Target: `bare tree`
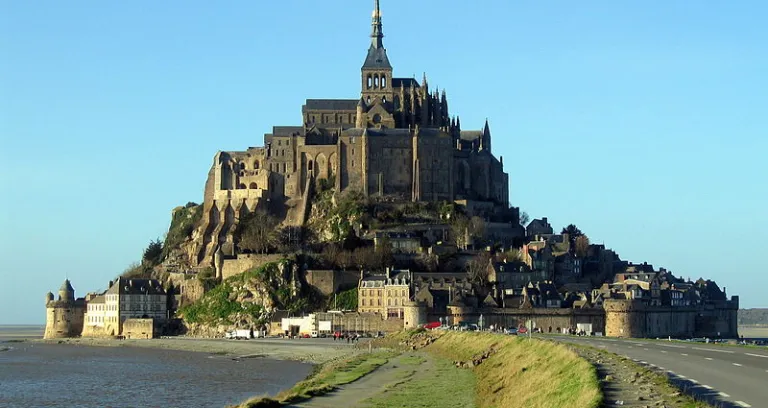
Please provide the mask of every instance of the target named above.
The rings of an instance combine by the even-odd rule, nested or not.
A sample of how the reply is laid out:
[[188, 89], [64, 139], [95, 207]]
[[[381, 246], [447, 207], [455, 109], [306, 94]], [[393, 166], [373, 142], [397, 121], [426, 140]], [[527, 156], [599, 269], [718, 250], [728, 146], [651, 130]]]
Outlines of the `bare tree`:
[[241, 223], [239, 245], [241, 249], [247, 250], [258, 253], [266, 253], [277, 245], [278, 239], [276, 228], [278, 224], [277, 220], [265, 212], [261, 211], [257, 211], [248, 215], [246, 219]]
[[341, 250], [337, 244], [333, 243], [330, 243], [324, 246], [321, 254], [321, 258], [327, 267], [333, 268], [338, 267], [338, 258]]
[[490, 254], [482, 252], [467, 263], [467, 273], [471, 283], [479, 287], [485, 287], [488, 283], [489, 278]]
[[469, 219], [463, 214], [458, 213], [451, 216], [451, 236], [452, 240], [457, 247], [461, 248], [465, 248], [468, 244], [469, 223]]

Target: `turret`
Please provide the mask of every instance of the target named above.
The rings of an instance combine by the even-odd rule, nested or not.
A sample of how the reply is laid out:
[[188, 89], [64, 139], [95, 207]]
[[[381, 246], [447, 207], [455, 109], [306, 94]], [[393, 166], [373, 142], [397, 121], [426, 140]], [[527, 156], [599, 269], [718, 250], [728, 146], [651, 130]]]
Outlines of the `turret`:
[[75, 299], [74, 294], [74, 290], [69, 280], [67, 278], [62, 285], [59, 290], [59, 300], [70, 301], [74, 301]]
[[49, 291], [46, 295], [46, 304], [50, 302], [54, 301], [54, 294]]

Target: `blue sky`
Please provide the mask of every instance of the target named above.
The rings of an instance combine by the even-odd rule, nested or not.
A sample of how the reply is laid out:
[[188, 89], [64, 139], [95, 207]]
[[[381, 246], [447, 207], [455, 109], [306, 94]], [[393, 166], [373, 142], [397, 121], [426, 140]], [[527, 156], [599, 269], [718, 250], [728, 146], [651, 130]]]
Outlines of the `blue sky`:
[[[451, 113], [460, 115], [463, 128], [480, 128], [487, 116], [491, 124], [494, 154], [502, 156], [510, 179], [511, 201], [534, 217], [547, 216], [557, 229], [574, 222], [595, 242], [605, 244], [629, 260], [663, 266], [684, 277], [716, 279], [731, 295], [740, 294], [743, 307], [768, 307], [764, 291], [768, 283], [761, 256], [768, 241], [768, 165], [764, 156], [768, 148], [768, 27], [764, 23], [768, 3], [760, 1], [488, 1], [479, 2], [382, 0], [385, 43], [397, 77], [420, 77], [426, 71], [431, 85], [447, 90]], [[0, 324], [44, 323], [44, 294], [69, 277], [79, 295], [100, 289], [138, 258], [149, 241], [165, 234], [173, 207], [202, 199], [203, 185], [215, 152], [260, 145], [271, 126], [300, 124], [300, 108], [305, 98], [355, 98], [359, 93], [359, 73], [369, 42], [372, 1], [234, 1], [214, 6], [204, 1], [108, 2], [74, 1], [1, 2], [0, 9], [0, 254]]]

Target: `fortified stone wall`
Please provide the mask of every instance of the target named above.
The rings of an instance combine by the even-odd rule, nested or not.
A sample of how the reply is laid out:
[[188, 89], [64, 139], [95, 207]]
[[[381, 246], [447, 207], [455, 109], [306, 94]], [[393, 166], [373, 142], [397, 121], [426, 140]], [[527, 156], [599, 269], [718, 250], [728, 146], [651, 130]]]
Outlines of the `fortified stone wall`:
[[154, 319], [126, 319], [123, 325], [123, 331], [122, 335], [127, 339], [151, 339], [155, 337], [155, 324]]
[[356, 287], [359, 282], [359, 274], [354, 272], [346, 271], [322, 270], [306, 270], [306, 282], [317, 289], [321, 293], [326, 296], [329, 296], [341, 290], [339, 289]]
[[46, 306], [46, 325], [44, 335], [44, 339], [75, 337], [80, 336], [83, 330], [85, 310], [85, 303], [81, 299], [76, 302], [69, 302], [55, 301], [49, 302]]
[[284, 257], [280, 254], [239, 254], [236, 259], [224, 259], [222, 267], [222, 280], [261, 266], [267, 263], [279, 261]]
[[[447, 323], [453, 325], [465, 322], [478, 323], [482, 314], [484, 328], [492, 325], [506, 327], [528, 326], [529, 321], [533, 323], [533, 327], [538, 328], [545, 332], [559, 332], [563, 329], [576, 328], [578, 323], [591, 324], [593, 332], [605, 332], [606, 321], [604, 312], [600, 309], [552, 309], [542, 308], [520, 309], [486, 308], [470, 312], [467, 308], [448, 307], [449, 314], [445, 316]], [[430, 321], [438, 321], [439, 315], [430, 316]]]
[[426, 307], [417, 304], [413, 302], [407, 302], [403, 307], [403, 313], [404, 317], [403, 322], [403, 327], [407, 329], [417, 328], [421, 325], [428, 323], [427, 318]]
[[613, 337], [634, 337], [638, 338], [647, 337], [716, 337], [733, 338], [738, 337], [737, 322], [737, 315], [738, 301], [723, 302], [718, 305], [709, 305], [698, 307], [667, 307], [645, 306], [638, 301], [620, 300], [607, 300], [604, 304], [606, 316], [606, 335]]

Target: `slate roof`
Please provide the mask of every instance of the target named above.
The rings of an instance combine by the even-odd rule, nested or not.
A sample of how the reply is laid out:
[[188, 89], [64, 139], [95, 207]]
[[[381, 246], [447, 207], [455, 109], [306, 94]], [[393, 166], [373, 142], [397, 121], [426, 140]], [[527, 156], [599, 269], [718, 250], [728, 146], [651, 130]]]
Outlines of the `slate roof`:
[[467, 131], [462, 130], [460, 133], [460, 139], [466, 141], [473, 141], [479, 139], [482, 135], [482, 131], [471, 130], [467, 130]]
[[273, 126], [272, 136], [291, 136], [296, 133], [300, 134], [304, 131], [302, 126]]
[[120, 278], [105, 292], [109, 294], [132, 295], [143, 295], [147, 294], [152, 295], [165, 295], [166, 293], [159, 281], [152, 279], [130, 279]]
[[311, 110], [332, 110], [336, 111], [340, 110], [347, 111], [355, 111], [360, 100], [356, 99], [307, 99], [306, 101], [305, 108]]
[[74, 290], [69, 280], [67, 278], [63, 283], [59, 290], [61, 293], [61, 291], [74, 293]]
[[416, 79], [412, 78], [392, 78], [392, 87], [395, 88], [401, 88], [399, 87], [410, 88], [412, 84], [414, 88], [418, 88], [421, 86], [420, 85]]
[[371, 46], [368, 51], [366, 59], [363, 65], [363, 68], [370, 68], [393, 69], [389, 61], [385, 48], [381, 47], [377, 47]]

